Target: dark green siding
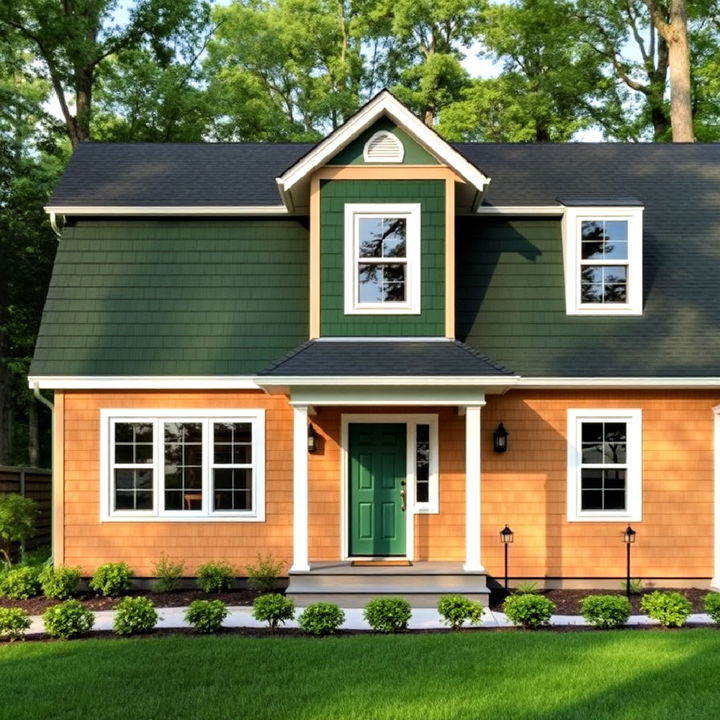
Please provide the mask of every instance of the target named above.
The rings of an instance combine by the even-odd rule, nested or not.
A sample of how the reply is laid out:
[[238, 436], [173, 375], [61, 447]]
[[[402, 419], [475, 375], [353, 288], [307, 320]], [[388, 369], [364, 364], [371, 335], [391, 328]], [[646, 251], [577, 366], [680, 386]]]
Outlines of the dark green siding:
[[[324, 181], [321, 187], [321, 336], [444, 336], [445, 282], [445, 240], [444, 181], [435, 180], [388, 181]], [[359, 315], [345, 316], [344, 311], [344, 208], [346, 203], [421, 203], [421, 315]]]
[[368, 139], [378, 131], [385, 130], [395, 135], [403, 144], [405, 150], [402, 165], [439, 165], [435, 157], [429, 153], [412, 139], [406, 133], [387, 118], [382, 118], [336, 155], [333, 159], [328, 162], [329, 165], [359, 165], [366, 164], [363, 155], [364, 147]]
[[36, 375], [207, 375], [252, 374], [308, 338], [308, 230], [299, 222], [267, 220], [231, 221], [194, 220], [190, 221], [84, 221], [63, 230], [31, 372]]

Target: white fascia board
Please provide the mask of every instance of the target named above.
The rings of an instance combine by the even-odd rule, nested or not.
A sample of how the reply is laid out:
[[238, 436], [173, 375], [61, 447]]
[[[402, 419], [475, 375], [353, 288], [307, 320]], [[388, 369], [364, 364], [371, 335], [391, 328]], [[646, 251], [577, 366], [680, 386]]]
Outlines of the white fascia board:
[[485, 405], [485, 387], [432, 387], [418, 386], [412, 387], [378, 388], [374, 391], [366, 386], [356, 386], [354, 387], [289, 387], [290, 404], [294, 406], [311, 406], [315, 407], [345, 405], [368, 407], [382, 407], [405, 406], [422, 407], [427, 406], [480, 407]]
[[45, 206], [44, 210], [49, 214], [72, 216], [214, 216], [277, 215], [286, 215], [290, 214], [285, 204], [275, 206]]
[[259, 376], [252, 379], [259, 387], [366, 387], [391, 387], [395, 386], [412, 387], [458, 387], [463, 388], [502, 387], [515, 385], [519, 381], [519, 376], [281, 376]]
[[517, 206], [480, 206], [476, 208], [475, 213], [479, 215], [528, 216], [546, 215], [553, 216], [563, 216], [565, 212], [565, 207], [560, 205], [523, 206], [519, 205]]
[[259, 387], [250, 376], [92, 376], [29, 376], [28, 381], [30, 389], [36, 385], [41, 389], [83, 389], [99, 390], [104, 389], [121, 389], [132, 390], [141, 389], [154, 390], [177, 389], [181, 390], [212, 389], [245, 390], [259, 390]]
[[454, 170], [469, 183], [481, 192], [491, 180], [439, 136], [422, 122], [390, 93], [384, 90], [366, 105], [344, 124], [322, 141], [311, 151], [276, 180], [284, 198], [291, 188], [315, 170], [323, 165], [359, 135], [381, 116], [386, 115], [424, 147]]
[[624, 377], [524, 377], [517, 380], [516, 387], [532, 389], [553, 388], [581, 388], [586, 389], [609, 388], [660, 388], [664, 389], [673, 388], [715, 389], [720, 387], [720, 377], [689, 377], [685, 378], [667, 377], [638, 377], [634, 378]]

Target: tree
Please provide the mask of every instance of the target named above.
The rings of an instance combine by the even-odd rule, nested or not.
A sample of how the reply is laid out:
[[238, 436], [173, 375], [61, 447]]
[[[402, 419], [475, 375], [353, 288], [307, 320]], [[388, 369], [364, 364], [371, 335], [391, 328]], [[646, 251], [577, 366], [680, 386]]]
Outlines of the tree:
[[158, 63], [168, 63], [173, 56], [173, 40], [185, 32], [191, 32], [206, 21], [206, 7], [195, 0], [139, 0], [129, 9], [127, 22], [121, 24], [122, 13], [116, 0], [0, 0], [0, 28], [21, 38], [43, 63], [65, 122], [67, 134], [73, 147], [90, 137], [93, 95], [98, 68], [107, 58], [141, 46], [151, 49]]
[[0, 540], [4, 541], [5, 547], [0, 547], [0, 551], [7, 566], [11, 565], [10, 552], [10, 542], [23, 542], [33, 535], [38, 510], [36, 502], [30, 498], [24, 497], [18, 494], [11, 493], [0, 496]]

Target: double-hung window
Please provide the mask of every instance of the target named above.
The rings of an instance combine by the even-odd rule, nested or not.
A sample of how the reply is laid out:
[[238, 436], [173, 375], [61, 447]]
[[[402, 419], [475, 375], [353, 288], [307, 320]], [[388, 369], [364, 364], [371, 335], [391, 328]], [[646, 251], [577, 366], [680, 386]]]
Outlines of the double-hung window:
[[345, 210], [345, 314], [420, 314], [420, 204], [346, 204]]
[[642, 519], [642, 442], [641, 409], [618, 410], [573, 410], [568, 410], [568, 520], [573, 521], [638, 521]]
[[566, 310], [568, 315], [637, 315], [642, 314], [642, 207], [566, 207], [563, 228], [566, 292]]
[[101, 516], [103, 520], [176, 520], [223, 519], [259, 521], [264, 519], [264, 410], [166, 411], [101, 410]]

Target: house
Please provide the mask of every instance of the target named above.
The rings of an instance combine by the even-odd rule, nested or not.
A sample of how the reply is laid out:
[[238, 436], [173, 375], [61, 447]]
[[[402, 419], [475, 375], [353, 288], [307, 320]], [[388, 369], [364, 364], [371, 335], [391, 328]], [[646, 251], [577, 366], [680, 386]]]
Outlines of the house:
[[485, 597], [487, 581], [504, 577], [502, 528], [513, 529], [509, 575], [552, 585], [616, 588], [626, 572], [625, 530], [635, 529], [631, 574], [655, 585], [720, 587], [720, 295], [720, 145], [578, 144], [554, 145], [448, 144], [385, 90], [319, 144], [84, 144], [77, 149], [46, 210], [64, 218], [64, 227], [29, 382], [55, 391], [54, 562], [80, 566], [89, 574], [102, 562], [124, 560], [140, 575], [150, 575], [161, 554], [186, 561], [189, 571], [205, 561], [226, 559], [239, 568], [267, 553], [287, 561], [291, 592], [303, 601], [332, 592], [349, 606], [377, 593], [404, 592], [420, 604], [447, 590]]

